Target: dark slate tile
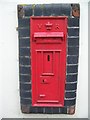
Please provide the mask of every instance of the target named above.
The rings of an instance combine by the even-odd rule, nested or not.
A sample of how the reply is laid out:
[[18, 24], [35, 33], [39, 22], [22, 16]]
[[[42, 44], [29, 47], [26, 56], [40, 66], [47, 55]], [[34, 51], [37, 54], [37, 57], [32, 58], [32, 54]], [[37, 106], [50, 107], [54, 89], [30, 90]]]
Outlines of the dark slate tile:
[[65, 97], [68, 98], [72, 98], [76, 97], [76, 92], [65, 92]]
[[73, 82], [77, 81], [77, 74], [73, 75], [67, 75], [66, 77], [66, 81], [69, 82]]
[[30, 91], [31, 89], [31, 84], [26, 84], [20, 83], [20, 90], [23, 91]]
[[73, 47], [78, 46], [79, 46], [79, 38], [68, 38], [68, 46], [75, 46]]
[[75, 18], [68, 18], [68, 26], [71, 27], [79, 27], [79, 18], [73, 17]]
[[37, 113], [43, 113], [43, 107], [37, 107]]
[[57, 107], [58, 108], [54, 107], [52, 108], [53, 114], [58, 114], [59, 112], [59, 108]]
[[45, 107], [45, 113], [48, 114], [52, 114], [53, 112], [53, 111], [52, 107]]
[[28, 38], [24, 39], [19, 39], [19, 46], [22, 47], [30, 47], [30, 39]]
[[60, 16], [61, 14], [61, 16], [65, 15], [66, 16], [70, 16], [71, 10], [71, 5], [69, 4], [46, 4], [44, 5], [43, 14], [45, 16], [50, 16], [51, 15], [56, 16]]
[[62, 15], [69, 16], [71, 15], [71, 4], [61, 4], [61, 11]]
[[69, 28], [68, 31], [68, 36], [79, 36], [79, 28]]
[[25, 16], [32, 16], [33, 12], [32, 7], [33, 9], [32, 5], [26, 5], [25, 7], [24, 5]]
[[71, 5], [69, 4], [52, 4], [52, 12], [51, 10], [52, 13], [51, 14], [55, 16], [60, 16], [61, 14], [61, 16], [65, 15], [66, 16], [70, 16], [71, 10]]
[[62, 15], [63, 14], [62, 11], [62, 5], [58, 4], [52, 4], [52, 13], [50, 13], [54, 16]]
[[26, 105], [31, 105], [32, 103], [31, 104], [31, 99], [27, 99], [20, 97], [20, 100], [21, 104]]
[[20, 96], [24, 98], [31, 98], [31, 92], [29, 91], [20, 91]]
[[19, 58], [19, 64], [24, 65], [30, 65], [31, 61], [31, 59], [30, 58], [20, 57]]
[[20, 65], [19, 70], [21, 74], [30, 74], [30, 67], [21, 67]]
[[22, 37], [30, 37], [30, 32], [29, 27], [24, 28], [20, 29], [19, 30], [19, 35], [20, 39]]
[[30, 18], [24, 18], [26, 17], [22, 18], [19, 18], [18, 21], [18, 25], [19, 29], [21, 27], [29, 27], [30, 25]]
[[19, 48], [19, 56], [30, 56], [30, 48]]
[[19, 75], [20, 79], [20, 82], [30, 82], [31, 80], [31, 76], [29, 75]]
[[79, 53], [79, 47], [68, 47], [68, 55], [77, 55], [78, 57]]
[[66, 88], [64, 89], [69, 90], [76, 90], [77, 88], [77, 83], [69, 83], [71, 84], [66, 84]]
[[65, 101], [64, 105], [66, 106], [70, 106], [75, 105], [76, 101], [76, 99], [72, 100], [65, 100]]
[[78, 65], [74, 65], [70, 66], [67, 66], [67, 73], [77, 73], [78, 71]]
[[44, 16], [48, 16], [52, 15], [52, 4], [44, 4], [43, 9], [43, 14]]
[[34, 11], [34, 15], [37, 16], [42, 16], [42, 5], [41, 4], [37, 4], [35, 7]]
[[30, 113], [37, 113], [37, 107], [30, 106]]
[[63, 114], [67, 114], [67, 108], [63, 107], [65, 108], [60, 108], [60, 113]]
[[78, 62], [78, 56], [68, 56], [67, 59], [67, 63], [70, 64], [77, 64]]

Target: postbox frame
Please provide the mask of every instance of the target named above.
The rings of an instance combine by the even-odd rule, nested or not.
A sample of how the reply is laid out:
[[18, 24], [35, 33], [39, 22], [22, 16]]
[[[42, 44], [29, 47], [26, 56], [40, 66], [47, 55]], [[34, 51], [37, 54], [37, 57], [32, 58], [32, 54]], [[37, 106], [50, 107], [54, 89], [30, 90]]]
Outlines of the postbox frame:
[[[64, 105], [64, 98], [65, 88], [66, 74], [66, 43], [67, 39], [66, 41], [67, 37], [67, 16], [61, 16], [55, 17], [51, 17], [45, 16], [43, 17], [39, 16], [41, 17], [31, 16], [30, 18], [30, 22], [31, 26], [30, 24], [31, 29], [30, 34], [30, 44], [31, 42], [30, 46], [31, 50], [30, 48], [31, 56], [31, 58], [33, 53], [32, 50], [32, 45], [33, 43], [32, 38], [33, 40], [32, 36], [33, 32], [32, 34], [32, 28], [33, 26], [32, 25], [33, 19], [63, 19], [65, 23], [64, 22], [66, 29], [64, 31], [64, 36], [63, 35], [61, 31], [61, 33], [57, 32], [52, 32], [55, 34], [56, 34], [57, 37], [59, 37], [63, 38], [63, 36], [65, 41], [65, 48], [63, 60], [64, 62], [64, 75], [63, 73], [62, 77], [64, 81], [62, 82], [61, 91], [60, 93], [62, 97], [61, 98], [59, 104], [56, 103], [52, 104], [54, 103], [48, 104], [50, 102], [44, 103], [45, 102], [37, 103], [36, 104], [36, 99], [35, 94], [36, 96], [36, 89], [35, 91], [36, 82], [34, 77], [33, 79], [33, 75], [31, 76], [32, 82], [32, 106], [46, 106], [51, 107], [49, 106], [58, 107], [63, 107]], [[45, 37], [45, 33], [43, 31], [41, 35], [43, 36], [40, 36], [38, 33], [33, 35], [35, 37], [39, 38], [40, 37]], [[32, 67], [35, 65], [32, 63], [36, 63], [32, 61], [36, 61], [32, 58], [31, 63], [32, 66], [31, 65], [31, 69], [32, 75], [34, 71]], [[51, 36], [50, 35], [46, 37], [56, 37], [55, 36], [51, 34]], [[37, 44], [41, 44], [43, 43], [37, 42]], [[57, 42], [57, 44], [62, 44], [59, 42]], [[43, 42], [44, 44], [46, 43], [44, 42]], [[57, 52], [57, 49], [56, 50]]]

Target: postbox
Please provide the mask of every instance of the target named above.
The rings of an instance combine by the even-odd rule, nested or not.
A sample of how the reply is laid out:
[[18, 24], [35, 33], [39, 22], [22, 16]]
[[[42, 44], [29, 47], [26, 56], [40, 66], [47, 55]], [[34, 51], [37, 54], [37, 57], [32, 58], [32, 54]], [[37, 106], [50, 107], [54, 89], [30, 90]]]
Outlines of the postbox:
[[64, 105], [65, 84], [66, 74], [66, 52], [67, 34], [67, 17], [65, 16], [51, 17], [36, 17], [34, 16], [30, 18], [30, 41], [31, 63], [31, 68], [32, 86], [32, 106], [48, 106], [59, 107], [63, 107]]

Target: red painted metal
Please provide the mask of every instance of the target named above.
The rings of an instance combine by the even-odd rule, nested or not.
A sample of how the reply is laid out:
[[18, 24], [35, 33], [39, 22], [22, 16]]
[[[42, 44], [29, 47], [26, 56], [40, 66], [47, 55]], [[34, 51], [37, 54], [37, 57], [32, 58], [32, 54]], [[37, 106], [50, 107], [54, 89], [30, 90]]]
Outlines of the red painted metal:
[[66, 70], [66, 47], [67, 29], [67, 17], [59, 16], [61, 17], [31, 17], [30, 20], [30, 35], [31, 59], [31, 69], [32, 77], [31, 75], [32, 81], [32, 105], [35, 106], [44, 106], [63, 107], [64, 105], [64, 98], [65, 88]]

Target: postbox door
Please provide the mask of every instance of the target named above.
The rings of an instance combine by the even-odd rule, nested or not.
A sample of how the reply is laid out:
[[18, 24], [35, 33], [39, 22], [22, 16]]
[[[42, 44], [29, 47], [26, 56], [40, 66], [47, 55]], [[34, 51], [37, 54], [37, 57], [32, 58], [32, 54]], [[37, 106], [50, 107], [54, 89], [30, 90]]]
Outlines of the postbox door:
[[[63, 106], [64, 104], [64, 96], [65, 82], [66, 64], [66, 30], [67, 32], [66, 25], [66, 18], [64, 17], [53, 18], [41, 17], [32, 17], [31, 20], [31, 33], [30, 31], [31, 37], [31, 41], [30, 39], [31, 45], [31, 63], [32, 81], [32, 105], [35, 106]], [[59, 24], [58, 29], [54, 28], [56, 23]], [[39, 22], [41, 23], [39, 26]]]

